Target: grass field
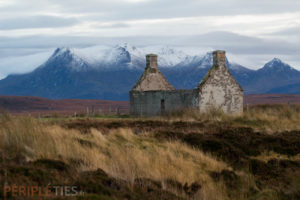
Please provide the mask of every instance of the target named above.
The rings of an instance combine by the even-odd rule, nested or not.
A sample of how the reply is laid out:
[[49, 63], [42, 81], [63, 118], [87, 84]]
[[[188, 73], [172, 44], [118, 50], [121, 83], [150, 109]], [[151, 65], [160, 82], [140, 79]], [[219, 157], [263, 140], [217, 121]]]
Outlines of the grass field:
[[26, 197], [13, 197], [13, 191], [6, 193], [4, 189], [5, 185], [36, 185], [40, 186], [55, 185], [68, 185], [77, 186], [84, 194], [71, 197], [57, 196], [53, 199], [202, 199], [207, 200], [238, 199], [300, 199], [300, 106], [286, 105], [266, 105], [251, 107], [240, 116], [228, 116], [218, 110], [212, 109], [208, 114], [200, 114], [194, 110], [179, 111], [162, 117], [148, 118], [135, 118], [128, 116], [102, 116], [86, 118], [62, 117], [57, 116], [38, 119], [31, 117], [1, 114], [0, 121], [0, 150], [2, 154], [0, 161], [0, 178], [1, 184], [0, 197], [20, 199], [26, 199]]

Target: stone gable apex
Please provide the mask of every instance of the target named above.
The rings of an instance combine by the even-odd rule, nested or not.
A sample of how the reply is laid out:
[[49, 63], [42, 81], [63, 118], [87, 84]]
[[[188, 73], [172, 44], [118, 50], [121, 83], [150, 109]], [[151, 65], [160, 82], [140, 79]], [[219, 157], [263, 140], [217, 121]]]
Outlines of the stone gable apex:
[[171, 90], [175, 90], [175, 89], [168, 81], [160, 71], [158, 68], [157, 61], [157, 55], [153, 54], [148, 54], [146, 57], [146, 67], [144, 72], [138, 81], [132, 89], [134, 91], [160, 91]]
[[239, 87], [242, 92], [243, 90], [243, 89], [239, 83], [236, 80], [226, 66], [226, 58], [225, 51], [219, 50], [213, 52], [213, 65], [207, 73], [205, 77], [204, 77], [196, 88], [201, 90], [201, 89], [209, 80], [210, 79], [215, 77], [213, 77], [215, 73], [215, 72], [219, 70], [223, 70], [227, 72], [222, 74], [226, 75], [227, 74], [234, 83]]

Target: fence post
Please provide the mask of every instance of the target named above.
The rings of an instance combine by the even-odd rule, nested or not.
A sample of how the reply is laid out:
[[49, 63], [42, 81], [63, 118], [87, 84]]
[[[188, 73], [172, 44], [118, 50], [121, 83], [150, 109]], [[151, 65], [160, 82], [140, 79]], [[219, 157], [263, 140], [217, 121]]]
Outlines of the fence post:
[[294, 104], [293, 107], [293, 112], [296, 112], [297, 108], [296, 110], [296, 104]]
[[120, 107], [118, 105], [117, 110], [117, 114], [119, 117], [120, 113]]
[[93, 107], [92, 105], [92, 114], [93, 118], [95, 115], [94, 105]]

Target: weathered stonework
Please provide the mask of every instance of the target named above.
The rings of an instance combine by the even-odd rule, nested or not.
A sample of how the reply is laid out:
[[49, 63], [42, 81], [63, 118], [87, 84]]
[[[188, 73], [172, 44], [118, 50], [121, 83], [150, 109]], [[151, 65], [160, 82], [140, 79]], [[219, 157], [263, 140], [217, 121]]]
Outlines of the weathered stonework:
[[150, 91], [169, 90], [175, 90], [175, 89], [167, 80], [163, 75], [158, 68], [157, 61], [157, 55], [151, 54], [150, 54], [146, 56], [146, 67], [144, 73], [133, 88], [132, 90], [137, 91]]
[[130, 93], [130, 112], [135, 115], [142, 116], [153, 116], [162, 114], [176, 110], [181, 109], [188, 108], [197, 107], [198, 103], [198, 93], [194, 90], [171, 90], [169, 91], [142, 91], [144, 92], [132, 91]]
[[213, 53], [214, 63], [212, 67], [204, 78], [198, 86], [199, 92], [199, 108], [201, 112], [204, 112], [211, 107], [215, 107], [216, 108], [221, 109], [226, 113], [243, 113], [243, 89], [236, 81], [229, 71], [226, 66], [226, 57], [224, 51], [216, 51]]
[[207, 112], [212, 107], [220, 109], [229, 114], [239, 114], [243, 112], [243, 90], [230, 73], [226, 66], [226, 60], [225, 51], [215, 51], [213, 54], [213, 65], [205, 77], [195, 89], [191, 90], [175, 90], [173, 86], [168, 82], [159, 70], [157, 66], [157, 56], [152, 54], [146, 56], [147, 63], [146, 66], [145, 71], [137, 83], [130, 92], [130, 113], [137, 116], [154, 116], [159, 115], [179, 109], [190, 108], [194, 108], [199, 109], [200, 112]]

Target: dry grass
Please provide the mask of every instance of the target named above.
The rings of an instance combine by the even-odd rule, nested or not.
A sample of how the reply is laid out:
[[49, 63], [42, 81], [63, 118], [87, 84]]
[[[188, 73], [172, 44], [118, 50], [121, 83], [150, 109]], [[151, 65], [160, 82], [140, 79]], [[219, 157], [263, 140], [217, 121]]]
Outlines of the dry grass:
[[[225, 185], [221, 182], [214, 182], [208, 173], [213, 172], [220, 172], [225, 169], [232, 170], [229, 166], [223, 162], [216, 159], [211, 156], [177, 141], [172, 141], [161, 142], [151, 137], [151, 134], [141, 133], [138, 135], [134, 134], [130, 129], [116, 129], [112, 130], [107, 134], [103, 134], [96, 129], [92, 129], [90, 134], [83, 134], [76, 130], [67, 130], [55, 125], [50, 125], [44, 124], [32, 118], [22, 117], [13, 118], [8, 115], [3, 115], [0, 120], [0, 135], [1, 139], [0, 149], [5, 152], [7, 159], [14, 160], [21, 162], [29, 161], [43, 158], [61, 160], [76, 167], [79, 171], [102, 169], [115, 178], [126, 180], [130, 185], [138, 178], [148, 178], [152, 180], [159, 181], [163, 184], [164, 188], [178, 194], [180, 191], [166, 183], [170, 180], [183, 184], [197, 182], [202, 186], [201, 190], [196, 194], [195, 199], [228, 199]], [[244, 194], [240, 194], [242, 195], [235, 199], [242, 199]]]
[[294, 105], [264, 105], [260, 106], [250, 107], [249, 111], [245, 111], [244, 115], [242, 117], [246, 123], [250, 121], [250, 125], [255, 125], [258, 127], [262, 128], [269, 129], [272, 131], [281, 131], [300, 130], [300, 106]]
[[198, 110], [192, 109], [178, 111], [171, 113], [165, 117], [169, 120], [199, 121], [203, 121], [211, 123], [219, 122], [223, 122], [227, 124], [239, 126], [246, 126], [269, 132], [283, 131], [300, 130], [300, 105], [261, 105], [249, 107], [249, 109], [245, 109], [243, 115], [227, 115], [219, 109], [211, 108], [209, 112], [200, 114]]
[[[198, 183], [202, 186], [193, 199], [247, 199], [247, 192], [256, 187], [252, 175], [244, 171], [234, 171], [240, 178], [240, 190], [234, 194], [228, 188], [225, 182], [212, 180], [211, 172], [219, 173], [225, 170], [233, 171], [229, 165], [213, 156], [200, 150], [178, 141], [160, 141], [148, 132], [140, 132], [136, 134], [129, 128], [110, 129], [105, 133], [93, 128], [85, 134], [76, 129], [64, 129], [55, 122], [42, 122], [36, 119], [28, 117], [13, 117], [9, 115], [1, 115], [0, 120], [0, 151], [4, 152], [7, 161], [12, 160], [19, 162], [31, 161], [42, 158], [60, 160], [73, 166], [80, 171], [102, 169], [113, 177], [127, 181], [130, 186], [139, 178], [145, 178], [160, 182], [165, 189], [180, 195], [184, 195], [183, 191], [169, 184], [171, 179], [174, 183], [186, 184]], [[205, 114], [200, 114], [195, 110], [179, 111], [170, 115], [155, 119], [165, 121], [192, 121], [203, 122], [204, 126], [212, 127], [217, 126], [243, 126], [258, 129], [262, 131], [271, 133], [289, 130], [300, 130], [300, 106], [276, 105], [278, 106], [261, 106], [251, 107], [240, 116], [228, 116], [216, 108]], [[271, 152], [266, 152], [252, 158], [267, 162], [272, 159], [286, 159], [299, 161], [299, 155], [292, 157]], [[260, 194], [274, 196], [268, 199], [277, 199], [272, 192], [263, 190]], [[157, 121], [151, 119], [153, 124]], [[136, 120], [130, 118], [130, 122]]]
[[264, 151], [266, 152], [262, 152], [260, 155], [256, 156], [252, 156], [251, 158], [255, 159], [260, 160], [266, 163], [271, 160], [273, 159], [282, 160], [298, 161], [299, 163], [300, 159], [300, 153], [296, 155], [292, 156], [288, 156], [283, 154], [281, 154], [271, 151]]

